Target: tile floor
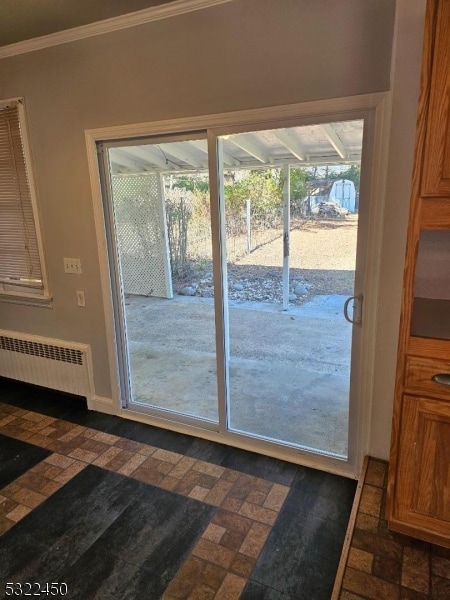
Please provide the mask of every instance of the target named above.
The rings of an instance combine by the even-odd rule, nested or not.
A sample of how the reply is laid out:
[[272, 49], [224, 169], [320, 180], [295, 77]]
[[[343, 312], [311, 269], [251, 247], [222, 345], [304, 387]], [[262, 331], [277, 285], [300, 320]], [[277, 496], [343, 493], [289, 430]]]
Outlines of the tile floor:
[[67, 598], [129, 598], [209, 600], [330, 600], [356, 487], [355, 481], [188, 436], [86, 410], [83, 400], [0, 378], [0, 598], [6, 597], [4, 582], [66, 582], [68, 587]]
[[370, 458], [368, 463], [348, 555], [343, 573], [342, 588], [333, 596], [342, 600], [450, 600], [450, 550], [394, 533], [388, 530], [385, 518], [387, 463]]

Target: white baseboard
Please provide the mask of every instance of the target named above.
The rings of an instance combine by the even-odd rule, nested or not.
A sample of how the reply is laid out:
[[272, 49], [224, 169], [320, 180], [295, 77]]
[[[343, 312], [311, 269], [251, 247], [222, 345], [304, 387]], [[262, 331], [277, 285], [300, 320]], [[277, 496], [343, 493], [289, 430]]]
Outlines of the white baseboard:
[[112, 415], [117, 415], [118, 413], [113, 401], [111, 398], [103, 397], [93, 394], [88, 405], [88, 409]]

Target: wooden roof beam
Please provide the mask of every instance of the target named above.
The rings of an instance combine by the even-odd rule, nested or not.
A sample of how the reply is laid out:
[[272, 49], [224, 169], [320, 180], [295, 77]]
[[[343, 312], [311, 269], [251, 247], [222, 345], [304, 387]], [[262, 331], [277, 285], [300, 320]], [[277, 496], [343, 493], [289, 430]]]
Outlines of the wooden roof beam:
[[[230, 154], [224, 151], [222, 154], [225, 165], [229, 167], [239, 167], [241, 163]], [[207, 140], [190, 140], [186, 142], [194, 146], [206, 154], [208, 154]]]
[[342, 159], [347, 159], [348, 155], [347, 149], [341, 139], [336, 132], [333, 126], [329, 124], [323, 124], [320, 126], [323, 131], [328, 139], [330, 143], [338, 154]]
[[245, 134], [235, 134], [226, 139], [231, 142], [255, 158], [260, 162], [264, 164], [268, 163], [269, 161], [268, 157], [257, 142], [249, 136]]
[[172, 143], [166, 143], [162, 144], [162, 151], [191, 166], [196, 168], [203, 169], [207, 167], [207, 160], [203, 160], [194, 155], [189, 149], [186, 142], [174, 142]]
[[160, 169], [166, 170], [170, 170], [174, 167], [167, 163], [161, 152], [153, 150], [153, 146], [147, 146], [134, 146], [130, 147], [122, 148], [127, 154], [146, 163], [150, 163], [156, 167]]
[[147, 171], [152, 170], [152, 166], [148, 163], [146, 163], [140, 159], [133, 158], [131, 155], [127, 155], [126, 151], [122, 149], [118, 148], [114, 148], [109, 151], [111, 163], [115, 164], [120, 167], [124, 167], [133, 173], [138, 173]]
[[299, 160], [301, 161], [305, 161], [306, 157], [305, 153], [300, 143], [296, 137], [291, 130], [287, 129], [282, 129], [273, 132], [278, 139], [285, 147], [285, 148]]

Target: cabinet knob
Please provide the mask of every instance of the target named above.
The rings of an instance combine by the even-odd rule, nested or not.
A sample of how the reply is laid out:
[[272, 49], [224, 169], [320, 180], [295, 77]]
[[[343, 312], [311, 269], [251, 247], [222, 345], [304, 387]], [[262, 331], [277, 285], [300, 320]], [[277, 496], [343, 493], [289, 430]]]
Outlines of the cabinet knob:
[[433, 381], [439, 384], [450, 386], [450, 373], [438, 373], [440, 374], [436, 374], [432, 377], [432, 381]]

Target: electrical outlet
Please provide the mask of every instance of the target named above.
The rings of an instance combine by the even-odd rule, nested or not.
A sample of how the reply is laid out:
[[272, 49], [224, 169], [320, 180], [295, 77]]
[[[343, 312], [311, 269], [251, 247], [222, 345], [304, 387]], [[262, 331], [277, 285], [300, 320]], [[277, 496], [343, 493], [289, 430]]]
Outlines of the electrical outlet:
[[64, 269], [65, 273], [80, 274], [82, 273], [81, 264], [81, 263], [80, 259], [72, 258], [64, 258]]
[[78, 306], [81, 307], [85, 307], [85, 295], [84, 291], [76, 291], [77, 301]]

